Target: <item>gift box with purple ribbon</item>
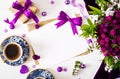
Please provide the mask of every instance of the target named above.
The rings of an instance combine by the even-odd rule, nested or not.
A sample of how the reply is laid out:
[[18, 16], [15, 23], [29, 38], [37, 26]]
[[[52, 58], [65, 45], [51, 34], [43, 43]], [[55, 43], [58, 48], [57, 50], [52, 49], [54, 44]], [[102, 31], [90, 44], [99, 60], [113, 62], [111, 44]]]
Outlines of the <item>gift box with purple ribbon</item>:
[[15, 16], [12, 21], [9, 21], [9, 19], [6, 19], [5, 22], [9, 24], [10, 24], [10, 29], [14, 29], [15, 27], [15, 23], [16, 23], [18, 19], [22, 21], [22, 23], [26, 23], [29, 19], [33, 19], [35, 22], [36, 23], [35, 28], [36, 28], [40, 27], [38, 25], [39, 20], [35, 14], [36, 13], [38, 9], [37, 8], [33, 3], [31, 0], [18, 0], [14, 2], [13, 1], [12, 8], [11, 6], [9, 10], [13, 13], [14, 13], [14, 17]]

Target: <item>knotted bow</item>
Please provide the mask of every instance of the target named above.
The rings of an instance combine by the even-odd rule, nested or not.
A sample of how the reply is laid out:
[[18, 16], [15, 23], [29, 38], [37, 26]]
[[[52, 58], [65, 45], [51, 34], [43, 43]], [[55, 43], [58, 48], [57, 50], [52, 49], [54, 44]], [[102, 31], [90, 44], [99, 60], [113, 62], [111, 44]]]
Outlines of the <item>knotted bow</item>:
[[56, 24], [55, 24], [57, 27], [58, 28], [64, 24], [68, 21], [70, 22], [72, 30], [74, 35], [79, 33], [77, 31], [76, 25], [80, 26], [82, 23], [82, 18], [81, 17], [71, 18], [65, 13], [66, 12], [61, 11], [59, 17], [58, 15], [58, 20], [60, 20], [60, 22], [59, 22]]
[[8, 18], [6, 19], [8, 20], [3, 20], [7, 23], [10, 24], [10, 28], [13, 29], [15, 28], [14, 24], [16, 23], [18, 19], [21, 15], [22, 14], [23, 14], [28, 18], [30, 19], [31, 17], [36, 23], [35, 28], [36, 28], [40, 27], [38, 25], [39, 20], [35, 14], [30, 10], [29, 9], [29, 8], [32, 4], [31, 0], [26, 0], [24, 6], [23, 6], [17, 1], [13, 2], [12, 7], [15, 9], [20, 10], [15, 14], [15, 18], [10, 22]]

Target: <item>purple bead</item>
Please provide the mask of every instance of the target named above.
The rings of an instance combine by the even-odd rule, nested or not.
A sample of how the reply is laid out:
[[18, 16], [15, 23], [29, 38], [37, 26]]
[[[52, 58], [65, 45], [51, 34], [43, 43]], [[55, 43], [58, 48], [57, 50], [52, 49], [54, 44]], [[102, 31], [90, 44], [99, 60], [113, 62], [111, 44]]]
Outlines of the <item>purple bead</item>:
[[65, 0], [65, 4], [68, 5], [70, 4], [70, 0]]
[[62, 71], [62, 67], [58, 66], [60, 67], [57, 67], [57, 71], [60, 72]]
[[48, 13], [44, 11], [40, 14], [43, 16], [46, 16], [47, 14]]
[[81, 68], [85, 68], [87, 66], [85, 64], [81, 64], [80, 67]]
[[67, 68], [65, 68], [62, 70], [66, 72], [67, 70]]
[[51, 0], [51, 4], [54, 4], [54, 2], [55, 1]]

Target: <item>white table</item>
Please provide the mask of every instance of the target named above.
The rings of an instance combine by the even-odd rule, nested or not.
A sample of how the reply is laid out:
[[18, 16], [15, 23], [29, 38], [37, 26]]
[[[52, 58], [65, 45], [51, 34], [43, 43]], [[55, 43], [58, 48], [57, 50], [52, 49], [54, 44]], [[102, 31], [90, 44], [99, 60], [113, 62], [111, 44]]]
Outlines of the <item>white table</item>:
[[[31, 31], [33, 32], [28, 32], [27, 24], [33, 22], [33, 20], [30, 20], [28, 23], [24, 24], [22, 24], [19, 20], [16, 24], [16, 28], [14, 30], [10, 30], [9, 27], [9, 25], [4, 22], [5, 19], [8, 18], [11, 20], [14, 18], [13, 14], [8, 10], [9, 8], [15, 0], [11, 0], [5, 1], [6, 0], [1, 0], [0, 5], [0, 11], [1, 9], [0, 18], [0, 43], [7, 37], [13, 35], [17, 35], [22, 36], [22, 34], [26, 34], [25, 40], [27, 38], [33, 47], [36, 53], [37, 54], [41, 56], [41, 59], [39, 60], [40, 64], [35, 67], [37, 68], [32, 68], [32, 67], [34, 64], [34, 62], [30, 56], [30, 59], [29, 60], [24, 63], [24, 64], [28, 66], [30, 71], [29, 72], [26, 74], [21, 74], [19, 73], [20, 69], [21, 66], [10, 66], [5, 63], [0, 59], [0, 78], [5, 79], [26, 79], [26, 78], [29, 73], [31, 71], [38, 68], [41, 68], [49, 70], [54, 75], [55, 79], [79, 79], [77, 78], [84, 79], [93, 79], [93, 78], [99, 67], [101, 63], [101, 59], [104, 57], [98, 52], [100, 51], [94, 51], [94, 52], [84, 56], [80, 56], [75, 58], [70, 58], [73, 57], [78, 54], [83, 52], [88, 48], [87, 43], [85, 39], [81, 37], [78, 37], [78, 35], [73, 35], [70, 24], [68, 22], [64, 25], [57, 29], [56, 30], [56, 26], [54, 24], [58, 22], [57, 20], [50, 23], [42, 27], [37, 30]], [[40, 20], [40, 21], [49, 19], [53, 18], [57, 18], [58, 15], [61, 10], [65, 11], [66, 13], [72, 17], [75, 17], [75, 13], [79, 13], [79, 9], [74, 7], [70, 4], [71, 5], [65, 5], [65, 0], [55, 0], [55, 4], [51, 5], [50, 2], [50, 0], [33, 0], [33, 1], [35, 4], [40, 10], [41, 11], [37, 12], [37, 15]], [[79, 74], [76, 76], [72, 76], [72, 72], [76, 60], [83, 62], [87, 66], [85, 69], [81, 69]], [[61, 66], [68, 69], [67, 72], [57, 72], [57, 70], [56, 70], [58, 66]], [[44, 17], [40, 15], [42, 11], [46, 11], [47, 12], [47, 16]], [[7, 29], [8, 31], [6, 34], [3, 29]], [[82, 0], [77, 0], [78, 3], [82, 2]], [[79, 33], [80, 31], [78, 27]]]

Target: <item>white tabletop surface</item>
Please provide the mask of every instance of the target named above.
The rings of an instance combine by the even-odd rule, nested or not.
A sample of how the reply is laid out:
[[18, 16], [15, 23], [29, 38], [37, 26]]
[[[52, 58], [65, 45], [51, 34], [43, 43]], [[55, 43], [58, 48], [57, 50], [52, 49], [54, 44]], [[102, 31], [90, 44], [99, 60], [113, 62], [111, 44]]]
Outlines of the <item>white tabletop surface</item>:
[[[86, 41], [84, 38], [80, 37], [77, 35], [73, 35], [70, 24], [68, 22], [59, 28], [57, 30], [55, 25], [58, 21], [57, 20], [50, 23], [36, 30], [29, 32], [27, 26], [27, 24], [33, 22], [33, 20], [31, 20], [25, 24], [23, 24], [19, 21], [15, 24], [16, 28], [14, 30], [10, 30], [9, 27], [10, 26], [3, 21], [7, 18], [9, 18], [11, 21], [14, 17], [14, 16], [9, 10], [9, 8], [15, 0], [11, 0], [5, 1], [6, 0], [1, 0], [0, 5], [0, 43], [7, 37], [13, 35], [17, 35], [21, 36], [24, 34], [26, 34], [25, 40], [26, 38], [30, 43], [35, 51], [35, 53], [41, 56], [41, 59], [38, 61], [41, 63], [34, 68], [31, 67], [34, 65], [34, 62], [30, 56], [30, 59], [29, 60], [24, 63], [24, 64], [28, 66], [29, 70], [29, 72], [25, 74], [20, 74], [20, 67], [22, 66], [10, 66], [5, 63], [4, 64], [1, 58], [0, 59], [0, 78], [3, 79], [26, 79], [27, 75], [33, 70], [40, 68], [49, 70], [53, 75], [54, 75], [55, 79], [93, 79], [93, 78], [99, 67], [101, 63], [101, 60], [103, 57], [99, 51], [94, 51], [94, 52], [87, 55], [81, 56], [74, 58], [70, 58], [72, 57], [85, 51], [87, 51], [86, 50], [88, 46]], [[76, 12], [78, 15], [79, 11], [80, 13], [79, 8], [74, 7], [70, 4], [71, 5], [65, 5], [65, 0], [55, 0], [55, 2], [52, 6], [50, 3], [51, 0], [32, 0], [38, 8], [39, 10], [37, 13], [37, 15], [40, 20], [41, 21], [54, 18], [58, 18], [56, 17], [58, 16], [60, 11], [62, 11], [66, 12], [69, 16], [74, 17], [75, 17]], [[72, 71], [74, 67], [75, 61], [80, 61], [87, 65], [85, 69], [81, 69], [78, 75], [74, 76], [72, 76]], [[58, 66], [60, 66], [64, 68], [67, 68], [67, 72], [57, 72], [57, 70], [56, 70]], [[47, 16], [43, 17], [42, 15], [41, 17], [41, 12], [42, 12], [45, 11], [47, 12]], [[84, 2], [81, 0], [77, 0], [77, 2], [82, 3]], [[4, 31], [6, 28], [8, 31], [6, 34]], [[78, 26], [79, 34], [80, 32], [79, 28]]]

